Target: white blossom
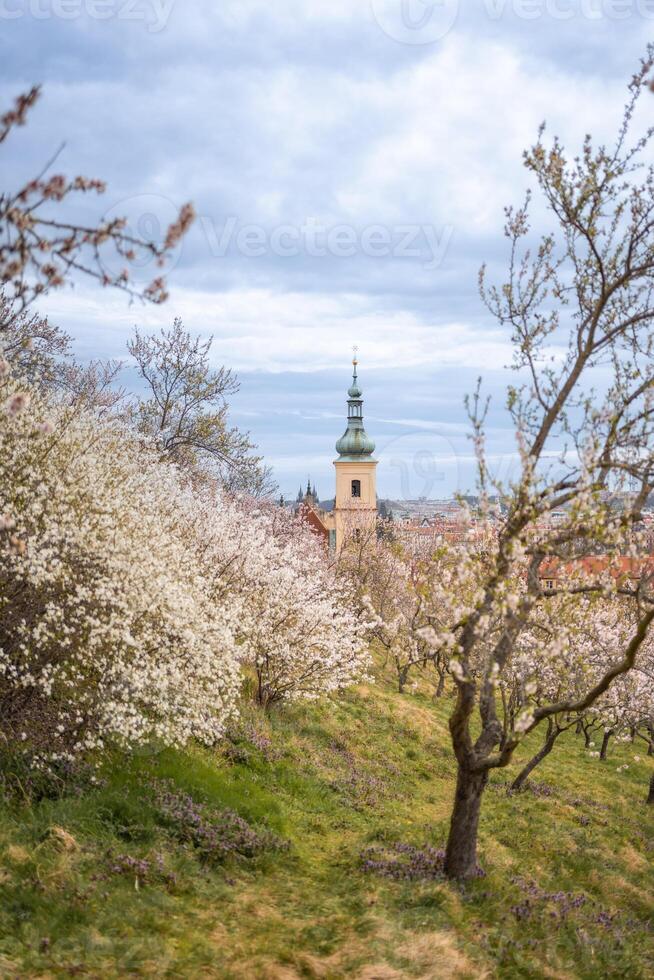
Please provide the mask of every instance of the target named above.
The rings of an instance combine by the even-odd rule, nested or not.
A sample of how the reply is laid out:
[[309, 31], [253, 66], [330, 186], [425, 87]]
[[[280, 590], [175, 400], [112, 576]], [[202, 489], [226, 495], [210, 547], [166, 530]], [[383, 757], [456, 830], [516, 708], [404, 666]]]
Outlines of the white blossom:
[[[0, 415], [0, 510], [6, 528], [15, 524], [13, 537], [1, 536], [0, 613], [4, 626], [0, 648], [0, 698], [4, 711], [0, 729], [8, 736], [27, 730], [26, 745], [47, 760], [100, 751], [110, 744], [130, 746], [154, 740], [178, 746], [193, 738], [212, 745], [236, 710], [244, 673], [253, 668], [272, 697], [313, 697], [336, 690], [365, 676], [368, 663], [362, 628], [345, 587], [336, 580], [320, 547], [307, 529], [279, 523], [278, 508], [247, 510], [208, 489], [194, 490], [171, 463], [161, 463], [156, 453], [120, 422], [97, 418], [91, 410], [71, 411], [33, 396], [21, 412]], [[0, 405], [12, 400], [16, 392], [9, 380], [0, 385]], [[50, 421], [58, 437], [44, 443], [43, 426]], [[62, 747], [54, 750], [47, 733]]]

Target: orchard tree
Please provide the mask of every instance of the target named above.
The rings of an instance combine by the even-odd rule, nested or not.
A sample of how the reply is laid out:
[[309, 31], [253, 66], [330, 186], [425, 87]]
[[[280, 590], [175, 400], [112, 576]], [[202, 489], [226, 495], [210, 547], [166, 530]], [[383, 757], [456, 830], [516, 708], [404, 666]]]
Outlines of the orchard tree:
[[347, 583], [337, 578], [328, 557], [312, 531], [276, 506], [227, 498], [211, 481], [190, 481], [183, 469], [166, 460], [121, 419], [94, 406], [45, 399], [36, 389], [29, 391], [5, 370], [0, 371], [0, 403], [10, 406], [0, 417], [0, 590], [0, 743], [35, 767], [66, 766], [113, 745], [128, 749], [153, 741], [180, 746], [192, 738], [213, 745], [237, 710], [243, 679], [256, 677], [256, 698], [264, 707], [281, 700], [316, 699], [366, 678], [370, 662], [362, 621]]
[[0, 290], [0, 336], [3, 356], [10, 363], [13, 374], [44, 391], [58, 388], [71, 356], [71, 338], [60, 328], [50, 323], [47, 317], [25, 310], [17, 313]]
[[75, 759], [113, 744], [128, 748], [154, 740], [180, 745], [193, 737], [212, 745], [235, 712], [240, 673], [236, 636], [238, 603], [214, 603], [202, 562], [208, 530], [199, 504], [174, 465], [161, 463], [157, 453], [115, 418], [103, 418], [94, 407], [48, 402], [7, 375], [0, 380], [0, 400], [14, 407], [0, 418], [0, 525], [7, 533], [0, 538], [0, 741], [35, 767], [74, 763]]
[[232, 371], [222, 366], [214, 370], [210, 363], [211, 338], [204, 341], [185, 330], [180, 318], [175, 318], [172, 328], [153, 335], [143, 335], [137, 328], [127, 347], [135, 361], [138, 374], [147, 386], [147, 395], [136, 403], [133, 414], [138, 429], [156, 445], [163, 456], [186, 468], [198, 471], [204, 467], [219, 473], [223, 487], [238, 493], [249, 493], [256, 496], [268, 496], [275, 488], [270, 472], [253, 452], [254, 447], [247, 435], [228, 423], [229, 396], [239, 391], [239, 383]]
[[[505, 212], [510, 259], [507, 279], [499, 288], [488, 284], [485, 269], [480, 276], [481, 295], [501, 327], [511, 331], [518, 382], [509, 389], [507, 406], [515, 427], [520, 468], [512, 484], [499, 483], [488, 470], [484, 447], [485, 404], [479, 393], [469, 402], [482, 512], [493, 494], [502, 501], [502, 514], [488, 568], [478, 582], [478, 566], [461, 551], [457, 580], [468, 574], [475, 587], [471, 601], [465, 589], [439, 597], [435, 648], [449, 651], [457, 695], [449, 728], [457, 764], [457, 784], [446, 853], [446, 875], [462, 879], [476, 874], [478, 827], [483, 796], [491, 771], [508, 765], [524, 735], [552, 718], [585, 713], [609, 688], [616, 679], [634, 668], [654, 617], [654, 596], [649, 575], [633, 577], [580, 564], [577, 571], [558, 580], [553, 594], [584, 594], [613, 602], [618, 597], [630, 604], [631, 628], [600, 673], [589, 677], [579, 692], [523, 708], [506, 734], [498, 716], [498, 687], [543, 605], [552, 601], [539, 573], [543, 562], [557, 556], [568, 561], [593, 554], [632, 555], [640, 548], [635, 528], [654, 483], [654, 168], [646, 162], [653, 131], [630, 143], [630, 131], [636, 105], [652, 71], [654, 47], [632, 80], [624, 118], [613, 147], [597, 146], [586, 136], [579, 156], [569, 158], [557, 137], [546, 147], [543, 129], [523, 162], [536, 181], [555, 228], [534, 244], [529, 223], [529, 196], [522, 206]], [[621, 510], [612, 505], [611, 495], [625, 491]], [[554, 510], [564, 515], [559, 524], [551, 520]], [[534, 664], [543, 644], [533, 649]]]
[[123, 401], [124, 391], [115, 384], [121, 368], [120, 362], [95, 360], [85, 365], [79, 364], [72, 355], [71, 338], [47, 318], [26, 310], [17, 313], [0, 292], [0, 330], [3, 359], [7, 364], [14, 378], [47, 397], [52, 397], [71, 406], [76, 404], [104, 411], [113, 410]]
[[390, 662], [395, 670], [399, 693], [403, 693], [411, 671], [417, 667], [424, 667], [430, 657], [429, 648], [420, 635], [420, 628], [426, 625], [422, 612], [423, 599], [420, 589], [420, 575], [417, 563], [404, 560], [398, 547], [387, 540], [383, 533], [385, 522], [378, 521], [370, 526], [358, 529], [358, 535], [348, 534], [344, 545], [338, 557], [339, 574], [353, 583], [362, 614], [370, 623], [372, 639], [383, 656], [384, 665]]
[[[0, 286], [11, 309], [11, 317], [4, 318], [0, 328], [5, 327], [32, 303], [53, 289], [60, 288], [78, 274], [92, 277], [104, 286], [111, 286], [149, 302], [160, 303], [167, 299], [166, 280], [159, 274], [141, 290], [135, 285], [130, 274], [130, 264], [149, 260], [160, 268], [193, 222], [195, 214], [191, 204], [184, 205], [160, 243], [130, 233], [125, 217], [80, 224], [65, 208], [75, 195], [102, 194], [107, 189], [103, 181], [82, 176], [71, 177], [51, 172], [57, 153], [39, 173], [28, 179], [17, 189], [0, 191]], [[25, 125], [29, 112], [40, 98], [40, 88], [36, 86], [16, 99], [13, 108], [0, 115], [0, 145], [6, 142], [15, 129]], [[121, 265], [120, 271], [114, 274], [108, 269], [117, 264]]]
[[[615, 737], [617, 741], [628, 741], [633, 742], [639, 729], [649, 725], [654, 697], [654, 688], [653, 673], [654, 661], [651, 642], [644, 646], [636, 669], [619, 678], [588, 712], [597, 718], [602, 730], [602, 741], [598, 756], [604, 762], [607, 758], [610, 739]], [[651, 744], [648, 734], [645, 738], [649, 748]]]
[[215, 513], [215, 531], [208, 535], [203, 565], [212, 570], [204, 575], [216, 606], [227, 602], [237, 610], [238, 627], [236, 633], [240, 659], [247, 673], [254, 678], [254, 698], [264, 709], [280, 701], [311, 700], [336, 692], [367, 677], [371, 661], [365, 640], [368, 625], [358, 612], [349, 584], [337, 575], [322, 544], [309, 527], [287, 512], [266, 502], [225, 500]]
[[[160, 243], [130, 234], [125, 217], [82, 224], [71, 215], [69, 206], [76, 195], [103, 194], [106, 188], [102, 181], [82, 176], [69, 177], [51, 172], [58, 153], [46, 163], [40, 173], [25, 180], [16, 190], [0, 189], [0, 379], [10, 371], [42, 389], [60, 385], [74, 401], [81, 398], [88, 405], [95, 397], [105, 407], [120, 397], [111, 392], [116, 366], [96, 363], [87, 370], [60, 360], [68, 351], [69, 338], [43, 318], [28, 315], [28, 307], [51, 291], [72, 282], [78, 274], [89, 276], [105, 286], [112, 286], [147, 302], [160, 303], [167, 299], [166, 282], [160, 274], [141, 290], [131, 281], [130, 265], [150, 259], [160, 268], [192, 224], [195, 216], [192, 205], [185, 204]], [[37, 85], [16, 99], [13, 107], [0, 116], [0, 146], [5, 145], [16, 129], [25, 125], [30, 111], [41, 96]], [[16, 391], [2, 408], [10, 414], [31, 398], [30, 391]], [[106, 270], [118, 261], [122, 268], [116, 275]], [[0, 526], [0, 540], [7, 532]]]
[[[611, 600], [591, 593], [554, 596], [539, 605], [530, 627], [520, 638], [517, 654], [506, 670], [501, 685], [509, 678], [518, 692], [518, 705], [521, 710], [581, 698], [588, 688], [599, 682], [611, 666], [616, 654], [628, 644], [634, 625], [632, 604], [629, 598], [616, 596]], [[550, 754], [561, 735], [580, 722], [594, 718], [604, 729], [601, 758], [605, 758], [608, 736], [619, 731], [628, 731], [642, 718], [645, 705], [650, 704], [651, 690], [641, 669], [635, 669], [617, 677], [608, 689], [584, 714], [568, 711], [548, 716], [542, 747], [522, 768], [511, 785], [511, 790], [519, 790], [537, 766]], [[639, 652], [639, 664], [643, 666], [652, 661], [652, 638], [648, 637]]]

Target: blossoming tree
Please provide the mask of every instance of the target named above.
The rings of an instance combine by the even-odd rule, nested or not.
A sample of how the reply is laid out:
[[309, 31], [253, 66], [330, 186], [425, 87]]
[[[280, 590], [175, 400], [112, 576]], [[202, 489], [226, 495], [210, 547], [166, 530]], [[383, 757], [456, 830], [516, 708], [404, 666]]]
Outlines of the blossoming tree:
[[204, 473], [215, 473], [229, 490], [236, 485], [241, 493], [261, 497], [269, 496], [276, 487], [269, 467], [264, 465], [248, 435], [230, 423], [228, 397], [239, 390], [239, 381], [232, 371], [222, 366], [216, 369], [210, 363], [211, 338], [205, 341], [185, 331], [180, 318], [175, 318], [172, 328], [153, 335], [143, 335], [137, 328], [127, 347], [136, 363], [138, 373], [145, 383], [147, 395], [136, 400], [132, 406], [132, 419], [140, 431], [156, 444], [163, 456], [195, 472], [198, 478]]
[[264, 706], [280, 699], [317, 698], [366, 677], [368, 659], [363, 627], [346, 586], [336, 578], [324, 552], [309, 530], [275, 508], [226, 500], [206, 482], [197, 487], [176, 464], [161, 461], [159, 452], [116, 417], [78, 403], [48, 402], [10, 376], [0, 360], [0, 482], [0, 670], [0, 734], [11, 747], [19, 747], [38, 766], [69, 760], [112, 744], [129, 748], [153, 741], [178, 745], [194, 738], [210, 745], [221, 736], [227, 720], [237, 711], [244, 675], [252, 671], [257, 679], [257, 698]]
[[[562, 594], [540, 604], [530, 627], [520, 638], [516, 655], [504, 672], [501, 685], [511, 685], [518, 711], [525, 709], [527, 719], [537, 706], [581, 699], [589, 688], [597, 684], [611, 667], [616, 655], [629, 642], [634, 626], [632, 603], [629, 598], [614, 596], [612, 600], [591, 594]], [[649, 636], [640, 649], [637, 668], [618, 676], [607, 690], [584, 712], [567, 711], [547, 717], [544, 739], [540, 749], [525, 764], [512, 783], [512, 790], [519, 790], [537, 766], [548, 756], [563, 733], [584, 720], [596, 720], [605, 729], [601, 755], [603, 759], [610, 734], [627, 731], [642, 721], [643, 713], [651, 702], [651, 687], [643, 670], [652, 660], [653, 637]]]
[[240, 661], [255, 677], [255, 699], [264, 707], [283, 700], [314, 699], [337, 691], [367, 677], [371, 661], [365, 640], [367, 624], [357, 611], [350, 588], [336, 573], [323, 547], [309, 527], [274, 505], [243, 501], [223, 500], [220, 510], [212, 509], [213, 530], [208, 539], [204, 563], [213, 571], [208, 573], [212, 598], [218, 604], [228, 600], [236, 605], [236, 632]]
[[[540, 570], [544, 561], [556, 556], [568, 561], [588, 555], [635, 555], [639, 547], [635, 527], [654, 484], [654, 333], [654, 170], [646, 161], [652, 130], [630, 144], [630, 131], [638, 99], [646, 87], [654, 63], [652, 47], [632, 81], [624, 118], [613, 147], [595, 146], [587, 136], [578, 156], [570, 160], [556, 137], [547, 148], [543, 134], [524, 158], [557, 230], [533, 243], [529, 222], [529, 202], [505, 213], [510, 265], [507, 280], [499, 287], [490, 286], [482, 269], [481, 294], [500, 326], [511, 331], [518, 382], [509, 389], [507, 406], [515, 427], [520, 471], [508, 485], [493, 477], [484, 450], [485, 406], [479, 393], [468, 403], [476, 447], [479, 490], [483, 511], [491, 494], [502, 498], [503, 512], [487, 570], [479, 580], [478, 569], [462, 556], [457, 576], [477, 582], [469, 600], [464, 590], [442, 597], [435, 618], [438, 648], [450, 650], [457, 696], [449, 727], [457, 763], [457, 783], [444, 867], [450, 877], [463, 878], [476, 874], [478, 825], [484, 791], [491, 771], [508, 764], [525, 734], [554, 716], [585, 712], [622, 675], [634, 668], [654, 617], [654, 596], [650, 577], [586, 568], [557, 582], [553, 594], [593, 595], [611, 602], [619, 596], [630, 605], [631, 628], [600, 673], [588, 677], [579, 692], [524, 708], [506, 733], [498, 716], [498, 686], [541, 608], [553, 598], [543, 586]], [[619, 508], [611, 501], [621, 492]]]
[[0, 540], [0, 726], [5, 739], [15, 745], [21, 743], [36, 761], [69, 759], [110, 742], [128, 747], [153, 739], [177, 745], [193, 737], [209, 743], [219, 737], [235, 706], [239, 677], [233, 604], [215, 605], [203, 579], [195, 500], [174, 466], [159, 463], [157, 455], [121, 425], [78, 406], [73, 410], [42, 402], [34, 392], [28, 404], [25, 391], [9, 378], [0, 383], [0, 401], [21, 403], [0, 418], [0, 520], [9, 533]]
[[[121, 217], [84, 224], [75, 219], [65, 206], [68, 199], [76, 195], [103, 194], [106, 188], [103, 181], [82, 176], [69, 177], [50, 172], [58, 153], [39, 174], [27, 180], [18, 189], [0, 191], [0, 280], [12, 316], [17, 316], [36, 299], [65, 284], [75, 274], [92, 277], [103, 285], [118, 288], [131, 296], [155, 303], [164, 302], [168, 296], [164, 278], [159, 274], [141, 290], [135, 285], [130, 274], [130, 267], [135, 261], [151, 260], [159, 269], [192, 223], [196, 214], [191, 204], [184, 205], [160, 243], [129, 232], [126, 219]], [[30, 111], [40, 98], [40, 88], [36, 86], [16, 99], [13, 107], [0, 116], [0, 145], [6, 142], [14, 131], [25, 124]], [[122, 266], [118, 272], [108, 271], [115, 264]], [[112, 256], [111, 264], [106, 261], [109, 252]], [[4, 325], [0, 320], [0, 337]]]
[[421, 635], [421, 629], [427, 625], [422, 612], [424, 601], [422, 590], [424, 585], [420, 562], [405, 555], [397, 543], [389, 540], [387, 524], [381, 520], [350, 536], [338, 557], [338, 572], [340, 577], [350, 581], [357, 595], [362, 616], [368, 620], [371, 638], [382, 655], [384, 665], [390, 662], [395, 670], [399, 693], [403, 693], [411, 671], [425, 666], [432, 658], [430, 648]]

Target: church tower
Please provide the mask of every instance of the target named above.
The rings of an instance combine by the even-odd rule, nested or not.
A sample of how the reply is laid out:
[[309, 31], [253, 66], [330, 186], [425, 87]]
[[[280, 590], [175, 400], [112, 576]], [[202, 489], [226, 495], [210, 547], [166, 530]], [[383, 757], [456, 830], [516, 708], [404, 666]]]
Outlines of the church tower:
[[335, 520], [335, 550], [339, 552], [348, 538], [358, 536], [363, 528], [374, 526], [377, 517], [376, 474], [377, 461], [371, 457], [376, 446], [365, 431], [363, 424], [362, 393], [358, 383], [357, 368], [358, 363], [355, 355], [353, 362], [353, 382], [348, 391], [348, 406], [347, 429], [336, 445], [338, 457], [334, 462], [336, 473], [336, 490], [334, 514]]

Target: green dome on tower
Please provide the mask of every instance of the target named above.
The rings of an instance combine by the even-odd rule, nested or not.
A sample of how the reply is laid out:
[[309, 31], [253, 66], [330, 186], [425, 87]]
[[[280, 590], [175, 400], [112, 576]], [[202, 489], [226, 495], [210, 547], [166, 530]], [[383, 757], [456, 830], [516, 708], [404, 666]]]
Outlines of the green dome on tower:
[[354, 399], [362, 399], [362, 391], [359, 386], [358, 383], [356, 371], [356, 361], [352, 363], [354, 363], [354, 379], [352, 384], [348, 390], [348, 394], [349, 398]]
[[336, 443], [336, 449], [340, 460], [353, 461], [370, 458], [375, 449], [375, 443], [366, 433], [363, 424], [362, 401], [362, 391], [358, 384], [357, 369], [357, 360], [356, 357], [353, 361], [353, 381], [348, 391], [348, 411], [347, 428], [344, 434]]

